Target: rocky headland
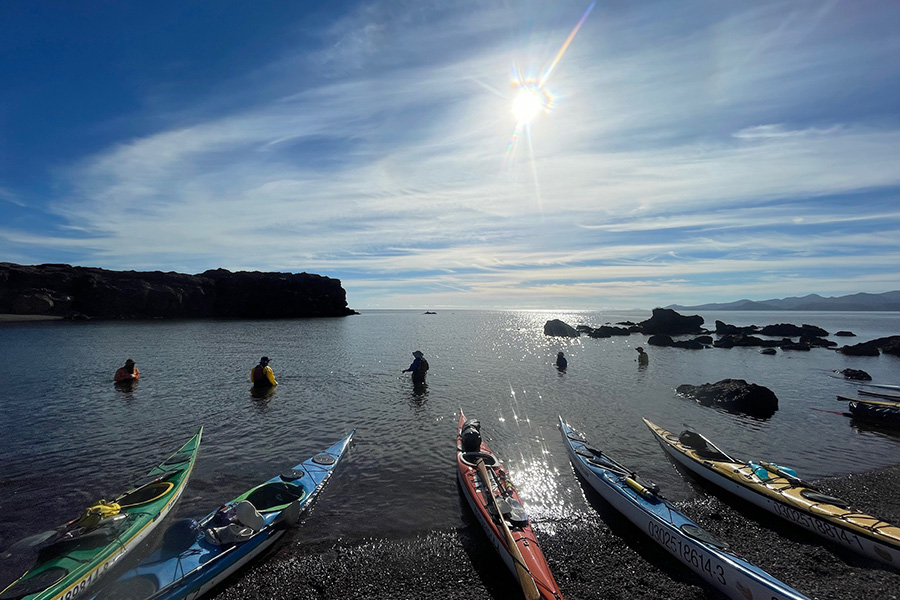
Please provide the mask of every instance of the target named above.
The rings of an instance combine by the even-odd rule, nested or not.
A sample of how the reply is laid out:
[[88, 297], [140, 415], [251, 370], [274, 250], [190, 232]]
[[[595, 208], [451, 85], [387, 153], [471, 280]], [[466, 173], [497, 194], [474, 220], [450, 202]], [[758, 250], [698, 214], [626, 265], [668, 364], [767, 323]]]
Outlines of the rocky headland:
[[283, 318], [334, 317], [358, 314], [347, 306], [346, 293], [338, 279], [308, 273], [238, 272], [217, 269], [194, 275], [171, 272], [116, 271], [59, 264], [28, 266], [0, 262], [0, 315], [12, 315], [11, 321], [37, 317], [75, 319], [162, 319], [185, 318]]

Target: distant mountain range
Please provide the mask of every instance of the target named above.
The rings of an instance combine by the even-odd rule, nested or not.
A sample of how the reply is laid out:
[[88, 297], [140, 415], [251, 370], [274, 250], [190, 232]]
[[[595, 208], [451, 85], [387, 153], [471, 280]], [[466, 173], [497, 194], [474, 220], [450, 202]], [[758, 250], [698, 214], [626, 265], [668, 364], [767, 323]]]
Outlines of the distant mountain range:
[[672, 305], [664, 307], [675, 310], [753, 311], [900, 311], [900, 291], [892, 291], [879, 294], [859, 293], [845, 296], [833, 297], [824, 297], [814, 294], [801, 297], [793, 297], [760, 301], [755, 301], [744, 299], [728, 303], [715, 303], [692, 306]]

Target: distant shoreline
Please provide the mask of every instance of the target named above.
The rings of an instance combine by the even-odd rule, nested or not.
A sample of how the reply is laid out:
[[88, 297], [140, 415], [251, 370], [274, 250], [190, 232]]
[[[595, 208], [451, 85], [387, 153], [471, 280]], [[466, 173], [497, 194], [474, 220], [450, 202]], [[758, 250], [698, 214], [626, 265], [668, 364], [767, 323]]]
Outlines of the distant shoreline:
[[0, 323], [5, 322], [39, 321], [46, 321], [61, 320], [64, 318], [60, 316], [40, 315], [31, 315], [9, 314], [0, 314]]

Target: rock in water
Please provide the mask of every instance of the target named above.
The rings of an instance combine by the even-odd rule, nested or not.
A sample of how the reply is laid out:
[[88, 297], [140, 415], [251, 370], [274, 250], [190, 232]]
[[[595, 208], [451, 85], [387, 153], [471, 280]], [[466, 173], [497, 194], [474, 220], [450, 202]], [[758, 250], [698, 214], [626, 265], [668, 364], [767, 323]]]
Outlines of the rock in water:
[[854, 380], [869, 381], [873, 378], [865, 371], [856, 369], [846, 368], [846, 369], [835, 371], [835, 373], [840, 374], [846, 379]]
[[713, 384], [707, 383], [700, 386], [684, 384], [677, 387], [677, 393], [695, 400], [702, 405], [718, 407], [731, 412], [738, 412], [762, 418], [770, 418], [778, 409], [778, 400], [774, 393], [766, 387], [753, 384], [741, 379], [725, 379]]
[[689, 316], [684, 316], [671, 309], [659, 308], [653, 309], [651, 318], [640, 323], [643, 333], [648, 335], [659, 334], [672, 336], [674, 335], [701, 333], [704, 320], [701, 316], [697, 315]]
[[549, 336], [568, 337], [579, 337], [580, 333], [579, 331], [562, 321], [558, 319], [546, 321], [544, 328], [544, 334]]

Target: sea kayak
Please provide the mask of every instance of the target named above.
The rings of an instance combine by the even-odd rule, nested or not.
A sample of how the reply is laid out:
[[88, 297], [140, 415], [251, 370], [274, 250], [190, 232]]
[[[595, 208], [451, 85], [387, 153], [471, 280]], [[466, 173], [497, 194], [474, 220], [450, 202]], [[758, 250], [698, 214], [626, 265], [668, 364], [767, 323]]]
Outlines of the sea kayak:
[[885, 393], [881, 392], [858, 389], [857, 392], [862, 396], [878, 398], [880, 399], [893, 401], [899, 403], [900, 403], [900, 396], [896, 393]]
[[644, 419], [664, 450], [679, 464], [698, 476], [719, 486], [745, 500], [843, 547], [896, 567], [900, 567], [900, 527], [855, 510], [847, 501], [824, 494], [814, 486], [799, 479], [793, 470], [766, 462], [749, 462], [730, 457], [699, 433], [687, 431], [678, 436]]
[[808, 598], [749, 562], [729, 548], [728, 544], [699, 527], [664, 498], [655, 484], [642, 480], [632, 471], [589, 444], [583, 435], [571, 427], [560, 416], [559, 425], [570, 459], [576, 470], [604, 499], [656, 542], [711, 586], [733, 599], [762, 598], [769, 600], [799, 600]]
[[518, 493], [510, 479], [506, 470], [481, 437], [478, 421], [468, 421], [460, 409], [457, 439], [458, 478], [465, 496], [478, 521], [506, 565], [518, 580], [526, 599], [562, 600], [562, 595], [537, 541], [527, 515], [522, 507]]
[[83, 595], [115, 564], [145, 539], [172, 509], [183, 492], [195, 462], [202, 435], [202, 426], [187, 443], [147, 474], [149, 481], [128, 491], [111, 501], [101, 500], [89, 507], [77, 518], [55, 529], [24, 540], [15, 546], [37, 551], [37, 564], [0, 593], [1, 600], [71, 600]]
[[837, 395], [837, 401], [865, 404], [869, 404], [873, 406], [900, 409], [900, 397], [896, 400], [881, 398], [883, 397], [857, 398], [847, 396]]
[[161, 546], [133, 569], [125, 573], [115, 582], [100, 591], [94, 600], [156, 600], [197, 599], [280, 539], [289, 527], [297, 522], [300, 516], [322, 489], [336, 466], [345, 454], [354, 432], [324, 451], [240, 495], [197, 521], [189, 520], [176, 522], [164, 534]]
[[863, 419], [873, 422], [893, 425], [900, 424], [900, 403], [889, 401], [874, 401], [859, 399], [849, 399], [848, 409], [852, 417], [856, 419]]

